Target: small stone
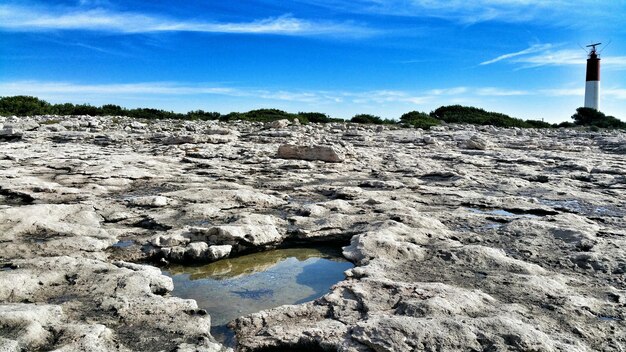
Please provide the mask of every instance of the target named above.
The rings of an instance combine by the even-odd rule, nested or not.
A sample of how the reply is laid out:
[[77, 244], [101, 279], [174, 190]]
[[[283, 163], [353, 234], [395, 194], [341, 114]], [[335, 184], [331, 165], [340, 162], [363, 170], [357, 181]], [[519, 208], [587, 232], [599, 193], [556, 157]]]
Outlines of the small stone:
[[476, 135], [472, 136], [472, 137], [465, 141], [465, 146], [467, 149], [486, 150], [490, 145], [489, 141]]
[[221, 259], [229, 256], [232, 250], [232, 245], [213, 245], [215, 246], [210, 246], [208, 249], [208, 254], [210, 259], [215, 260]]
[[432, 145], [432, 144], [436, 144], [437, 142], [435, 138], [431, 136], [424, 136], [423, 139], [424, 143]]

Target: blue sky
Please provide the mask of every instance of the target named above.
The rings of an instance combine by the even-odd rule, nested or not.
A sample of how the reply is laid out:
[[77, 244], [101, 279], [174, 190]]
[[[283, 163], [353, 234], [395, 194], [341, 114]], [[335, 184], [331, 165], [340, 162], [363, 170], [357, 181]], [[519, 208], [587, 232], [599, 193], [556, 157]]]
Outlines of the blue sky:
[[602, 111], [626, 120], [626, 1], [502, 0], [446, 1], [424, 0], [303, 0], [281, 1], [259, 0], [238, 1], [108, 0], [0, 0], [0, 96], [24, 94], [37, 96], [49, 101], [100, 104], [112, 103], [127, 107], [153, 107], [182, 112], [199, 109], [224, 113], [271, 107], [293, 112], [318, 111], [346, 119], [358, 113], [370, 113], [393, 119], [410, 110], [430, 111], [442, 105], [464, 104], [525, 118], [565, 121], [583, 102], [586, 54], [578, 45], [611, 41], [602, 54]]

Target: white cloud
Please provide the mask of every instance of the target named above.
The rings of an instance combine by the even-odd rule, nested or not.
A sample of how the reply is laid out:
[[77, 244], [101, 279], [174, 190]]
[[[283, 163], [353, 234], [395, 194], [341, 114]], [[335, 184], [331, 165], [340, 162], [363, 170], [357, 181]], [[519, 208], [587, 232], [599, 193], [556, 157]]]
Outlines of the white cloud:
[[609, 22], [619, 25], [624, 8], [623, 1], [604, 2], [599, 6], [597, 0], [580, 0], [576, 1], [556, 0], [451, 0], [444, 1], [430, 0], [297, 0], [306, 3], [331, 8], [337, 11], [383, 15], [418, 17], [435, 17], [467, 24], [491, 21], [496, 21], [510, 23], [520, 23], [532, 21], [538, 21], [552, 25], [568, 25], [575, 24], [579, 27], [601, 18], [605, 20], [602, 24]]
[[[480, 63], [480, 65], [486, 65], [495, 63], [501, 61], [520, 65], [520, 68], [530, 68], [544, 66], [582, 65], [586, 64], [587, 55], [582, 49], [570, 49], [550, 50], [557, 45], [549, 44], [538, 44], [517, 52], [505, 54], [499, 56], [493, 59]], [[601, 54], [602, 66], [614, 69], [626, 69], [626, 56], [614, 56], [608, 55], [603, 58]]]
[[540, 54], [515, 58], [512, 62], [517, 63], [521, 63], [525, 68], [551, 65], [555, 66], [566, 65], [585, 65], [587, 56], [582, 50], [566, 49], [555, 51], [547, 51]]
[[141, 33], [182, 31], [193, 32], [266, 34], [310, 36], [319, 35], [334, 35], [359, 36], [375, 34], [373, 30], [350, 23], [338, 23], [327, 21], [315, 21], [300, 19], [288, 15], [257, 20], [249, 22], [233, 23], [206, 22], [170, 19], [158, 16], [127, 12], [116, 12], [103, 9], [77, 9], [71, 10], [59, 8], [34, 8], [6, 5], [0, 5], [0, 29], [7, 31], [34, 31], [69, 30], [102, 31], [124, 33]]
[[409, 92], [390, 90], [373, 90], [375, 91], [359, 92], [340, 92], [339, 95], [349, 99], [352, 103], [359, 104], [365, 104], [374, 103], [378, 104], [393, 103], [408, 103], [417, 105], [422, 104], [428, 100], [427, 96], [413, 94]]
[[546, 89], [539, 91], [543, 94], [550, 96], [558, 97], [571, 96], [583, 96], [584, 94], [584, 88], [557, 88], [553, 89]]
[[[585, 53], [581, 50], [567, 49], [557, 51], [549, 52], [542, 54], [518, 58], [511, 61], [515, 63], [522, 63], [524, 68], [544, 66], [550, 65], [554, 66], [569, 65], [585, 65], [587, 57]], [[617, 69], [626, 69], [626, 56], [612, 56], [608, 55], [603, 58], [601, 54], [601, 64], [605, 67]]]
[[77, 95], [75, 94], [94, 95], [106, 95], [119, 96], [131, 94], [138, 95], [175, 95], [208, 94], [239, 95], [238, 91], [230, 88], [194, 86], [173, 84], [166, 82], [137, 83], [119, 84], [77, 84], [65, 82], [20, 81], [10, 82], [0, 83], [0, 95], [6, 96], [13, 95], [37, 95], [60, 94]]
[[523, 50], [511, 53], [504, 54], [497, 57], [493, 59], [486, 61], [480, 63], [480, 65], [486, 65], [516, 57], [529, 54], [538, 52], [542, 52], [552, 47], [552, 44], [535, 44], [528, 48]]
[[439, 97], [454, 98], [454, 99], [475, 96], [512, 96], [530, 94], [524, 91], [490, 87], [456, 87], [417, 92], [394, 90], [350, 91], [340, 90], [335, 91], [319, 90], [296, 90], [292, 91], [234, 87], [224, 87], [195, 84], [188, 84], [172, 82], [152, 82], [113, 84], [80, 84], [65, 82], [22, 81], [0, 82], [0, 96], [31, 95], [43, 97], [58, 96], [93, 98], [94, 96], [103, 97], [161, 96], [216, 95], [255, 98], [259, 99], [322, 104], [349, 103], [358, 104], [375, 104], [398, 103], [417, 105], [425, 104]]
[[494, 87], [462, 87], [455, 87], [440, 89], [435, 89], [428, 91], [428, 94], [432, 96], [457, 96], [461, 95], [472, 96], [509, 96], [530, 95], [531, 93], [527, 91], [521, 90], [514, 90], [502, 88]]
[[[580, 97], [584, 96], [585, 92], [584, 88], [560, 88], [558, 89], [551, 89], [541, 90], [542, 93], [551, 96], [559, 97], [576, 96]], [[604, 97], [615, 100], [626, 100], [626, 89], [610, 87], [608, 88], [601, 89], [601, 95]]]
[[608, 88], [610, 89], [606, 89], [602, 90], [602, 94], [613, 98], [617, 100], [626, 100], [626, 89], [616, 88]]
[[481, 96], [515, 96], [532, 95], [532, 93], [528, 91], [521, 90], [507, 89], [491, 87], [482, 88], [476, 89], [475, 94]]
[[468, 89], [467, 87], [455, 87], [451, 88], [439, 89], [434, 89], [429, 91], [429, 94], [438, 96], [439, 95], [456, 95], [465, 93], [469, 90]]
[[173, 96], [196, 95], [218, 95], [238, 97], [248, 97], [273, 100], [309, 103], [335, 103], [349, 101], [355, 103], [380, 103], [399, 102], [417, 104], [424, 102], [425, 97], [414, 95], [408, 92], [387, 90], [364, 91], [360, 92], [340, 91], [292, 91], [249, 88], [240, 88], [220, 87], [192, 84], [184, 84], [172, 82], [152, 82], [117, 84], [78, 84], [66, 82], [17, 81], [0, 83], [0, 96], [31, 95], [43, 97], [52, 96], [82, 97], [105, 96], [113, 97], [142, 96]]

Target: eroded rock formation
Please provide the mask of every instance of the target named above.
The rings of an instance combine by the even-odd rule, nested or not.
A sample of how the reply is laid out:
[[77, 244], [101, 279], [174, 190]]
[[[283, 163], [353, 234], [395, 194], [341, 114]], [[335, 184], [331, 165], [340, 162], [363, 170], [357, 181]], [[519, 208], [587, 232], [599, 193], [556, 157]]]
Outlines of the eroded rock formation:
[[344, 241], [344, 256], [357, 265], [328, 294], [314, 302], [272, 309], [240, 318], [232, 323], [242, 351], [270, 350], [283, 347], [352, 351], [464, 350], [617, 351], [626, 350], [626, 230], [626, 136], [619, 132], [594, 133], [572, 130], [528, 130], [465, 126], [445, 126], [426, 131], [339, 124], [301, 125], [281, 121], [269, 124], [238, 122], [138, 121], [120, 117], [0, 117], [0, 351], [40, 350], [123, 351], [133, 350], [226, 351], [210, 334], [210, 316], [193, 301], [171, 297], [172, 281], [148, 261], [204, 262], [270, 248], [288, 242]]

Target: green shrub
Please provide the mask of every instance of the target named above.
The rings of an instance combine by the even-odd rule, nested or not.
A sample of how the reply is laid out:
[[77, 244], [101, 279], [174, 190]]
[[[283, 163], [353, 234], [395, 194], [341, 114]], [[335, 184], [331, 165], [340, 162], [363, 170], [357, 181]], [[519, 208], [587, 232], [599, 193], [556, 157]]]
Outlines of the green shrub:
[[283, 119], [287, 119], [291, 120], [297, 116], [278, 109], [255, 109], [241, 115], [243, 120], [259, 122], [269, 122]]
[[137, 108], [135, 109], [131, 109], [126, 112], [129, 117], [145, 119], [184, 119], [185, 115], [179, 113], [175, 113], [171, 111], [167, 111], [158, 109], [146, 108]]
[[52, 105], [51, 109], [51, 113], [57, 115], [74, 115], [74, 108], [75, 108], [74, 104], [68, 103], [64, 103], [62, 104], [56, 104]]
[[350, 122], [364, 124], [383, 124], [384, 122], [382, 118], [378, 116], [367, 114], [357, 114], [351, 118]]
[[612, 116], [607, 116], [603, 113], [593, 108], [580, 107], [576, 109], [576, 113], [571, 117], [576, 125], [581, 126], [595, 126], [599, 128], [626, 128], [626, 124], [620, 120]]
[[539, 120], [526, 120], [525, 123], [530, 126], [528, 127], [537, 128], [551, 128], [553, 125], [549, 123]]
[[344, 120], [338, 119], [336, 119], [332, 118], [325, 114], [317, 112], [298, 112], [298, 117], [303, 119], [309, 122], [316, 123], [326, 123], [333, 122], [342, 121]]
[[105, 104], [107, 105], [103, 105], [100, 109], [100, 113], [104, 116], [121, 116], [125, 115], [126, 111], [127, 110], [117, 105], [109, 104]]
[[13, 96], [11, 97], [4, 97], [0, 98], [0, 115], [8, 116], [11, 115], [26, 116], [51, 114], [51, 105], [47, 102], [31, 96]]
[[81, 104], [79, 105], [75, 105], [74, 108], [72, 115], [86, 115], [95, 116], [102, 115], [102, 112], [100, 108], [92, 106], [88, 104]]
[[423, 112], [412, 111], [402, 115], [400, 118], [400, 122], [407, 124], [416, 128], [421, 128], [426, 130], [433, 126], [440, 125], [440, 121]]
[[502, 113], [488, 112], [482, 109], [473, 107], [469, 107], [458, 105], [453, 105], [449, 106], [443, 106], [430, 113], [431, 117], [441, 120], [447, 123], [463, 123], [481, 125], [491, 125], [499, 127], [523, 127], [527, 128], [532, 126], [526, 122], [520, 119], [511, 117]]
[[557, 128], [569, 128], [577, 126], [573, 123], [568, 121], [565, 121], [558, 124], [553, 124], [552, 127]]
[[189, 111], [186, 115], [186, 119], [193, 120], [201, 120], [205, 121], [210, 120], [218, 120], [220, 119], [222, 115], [218, 112], [206, 112], [202, 110], [198, 110], [194, 111]]

